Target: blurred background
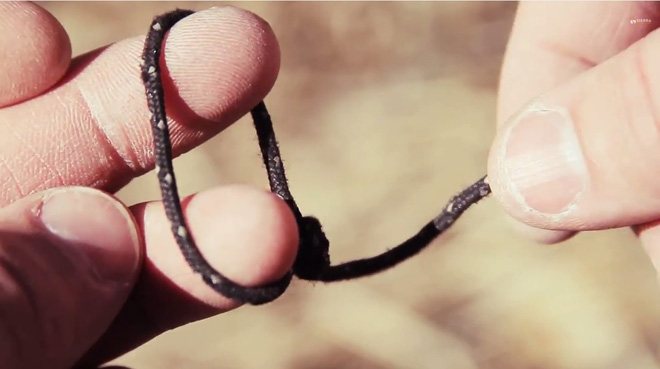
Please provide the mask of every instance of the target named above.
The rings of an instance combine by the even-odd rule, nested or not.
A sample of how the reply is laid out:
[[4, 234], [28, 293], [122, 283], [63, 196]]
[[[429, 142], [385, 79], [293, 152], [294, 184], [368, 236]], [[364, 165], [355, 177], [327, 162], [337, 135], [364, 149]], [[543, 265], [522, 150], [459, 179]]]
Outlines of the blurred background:
[[[93, 2], [43, 2], [69, 31], [76, 55], [122, 39], [144, 33], [153, 16], [178, 7], [198, 10], [227, 3], [253, 11], [269, 22], [280, 40], [282, 65], [278, 81], [266, 101], [271, 111], [294, 193], [304, 213], [320, 216], [331, 242], [334, 263], [376, 254], [408, 237], [439, 212], [451, 196], [483, 175], [494, 125], [497, 78], [516, 6], [515, 2], [335, 2]], [[419, 256], [386, 273], [352, 282], [326, 285], [295, 281], [285, 295], [275, 302], [259, 308], [247, 307], [164, 334], [113, 363], [138, 369], [196, 368], [279, 369], [381, 368], [522, 369], [660, 368], [660, 295], [656, 275], [630, 231], [622, 230], [583, 234], [559, 246], [537, 246], [512, 232], [494, 200], [487, 200], [470, 210], [455, 227]], [[250, 120], [244, 118], [225, 132], [175, 161], [182, 195], [227, 183], [249, 183], [267, 186]], [[151, 172], [128, 185], [118, 196], [130, 203], [160, 198], [155, 177]]]

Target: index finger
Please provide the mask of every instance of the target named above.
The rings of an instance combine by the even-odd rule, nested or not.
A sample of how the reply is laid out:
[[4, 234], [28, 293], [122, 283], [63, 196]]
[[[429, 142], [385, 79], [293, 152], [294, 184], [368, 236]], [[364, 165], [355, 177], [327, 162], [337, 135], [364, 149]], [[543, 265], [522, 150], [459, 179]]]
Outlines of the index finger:
[[[0, 205], [45, 188], [68, 185], [90, 186], [113, 192], [153, 167], [153, 146], [148, 109], [140, 69], [144, 36], [120, 42], [75, 59], [72, 67], [58, 87], [34, 99], [0, 110], [0, 124], [4, 132], [0, 137], [0, 179]], [[279, 48], [273, 32], [265, 21], [250, 12], [230, 7], [219, 7], [198, 12], [177, 23], [168, 34], [163, 47], [163, 77], [174, 155], [182, 154], [206, 141], [249, 112], [273, 87], [279, 68]]]

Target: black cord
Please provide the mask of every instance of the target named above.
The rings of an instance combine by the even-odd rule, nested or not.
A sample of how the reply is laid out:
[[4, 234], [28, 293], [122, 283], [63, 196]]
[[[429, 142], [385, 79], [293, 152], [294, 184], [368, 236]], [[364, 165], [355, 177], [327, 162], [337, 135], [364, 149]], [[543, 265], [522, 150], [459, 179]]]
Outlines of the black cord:
[[163, 86], [159, 61], [161, 56], [163, 40], [167, 31], [182, 19], [194, 12], [179, 9], [154, 18], [146, 38], [143, 53], [142, 78], [145, 86], [148, 106], [152, 114], [151, 121], [154, 143], [156, 169], [166, 214], [171, 224], [171, 230], [182, 253], [190, 267], [210, 286], [222, 295], [240, 302], [256, 305], [267, 303], [276, 299], [288, 288], [293, 275], [303, 280], [330, 282], [357, 278], [381, 272], [417, 254], [431, 243], [434, 239], [445, 231], [472, 205], [489, 195], [491, 191], [485, 176], [470, 186], [449, 201], [442, 213], [423, 227], [418, 233], [399, 245], [377, 256], [353, 261], [337, 265], [330, 265], [329, 243], [317, 218], [302, 215], [290, 191], [270, 116], [263, 100], [251, 112], [271, 190], [288, 204], [296, 219], [300, 238], [299, 250], [292, 270], [276, 282], [260, 287], [243, 287], [230, 280], [214, 269], [202, 255], [191, 236], [182, 211], [172, 164], [172, 147], [165, 107]]
[[288, 273], [280, 280], [270, 285], [254, 288], [242, 287], [225, 277], [214, 269], [202, 255], [191, 236], [182, 211], [172, 164], [172, 149], [165, 107], [163, 86], [161, 76], [160, 59], [162, 48], [162, 43], [166, 33], [175, 23], [193, 13], [192, 11], [177, 10], [155, 18], [147, 35], [145, 42], [143, 55], [142, 78], [145, 85], [148, 105], [152, 114], [151, 121], [154, 143], [154, 149], [156, 168], [164, 205], [167, 217], [171, 223], [171, 229], [178, 245], [187, 262], [196, 273], [200, 274], [206, 283], [224, 296], [246, 303], [257, 304], [269, 302], [280, 296], [286, 289], [291, 281], [292, 273]]

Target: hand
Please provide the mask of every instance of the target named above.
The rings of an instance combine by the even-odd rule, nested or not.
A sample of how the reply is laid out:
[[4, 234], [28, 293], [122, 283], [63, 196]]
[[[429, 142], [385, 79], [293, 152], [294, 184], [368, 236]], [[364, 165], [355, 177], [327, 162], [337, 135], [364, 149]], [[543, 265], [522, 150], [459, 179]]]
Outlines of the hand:
[[[153, 167], [149, 115], [139, 73], [143, 37], [129, 39], [72, 60], [70, 42], [62, 26], [44, 10], [32, 3], [4, 3], [0, 3], [0, 54], [3, 65], [0, 81], [0, 122], [3, 126], [0, 145], [0, 271], [0, 360], [4, 368], [69, 368], [76, 363], [93, 366], [134, 348], [166, 330], [238, 307], [236, 303], [219, 296], [190, 271], [174, 242], [160, 202], [144, 203], [127, 208], [110, 194]], [[279, 49], [273, 32], [265, 22], [250, 13], [225, 6], [199, 12], [178, 23], [170, 33], [165, 45], [165, 69], [171, 80], [165, 88], [173, 124], [174, 151], [177, 156], [197, 146], [244, 115], [265, 96], [273, 85], [279, 69]], [[296, 223], [286, 204], [266, 191], [240, 186], [227, 186], [197, 194], [185, 200], [185, 212], [200, 248], [219, 271], [245, 286], [256, 286], [280, 279], [293, 264], [298, 244]]]
[[501, 77], [498, 112], [498, 132], [490, 153], [488, 173], [494, 194], [508, 212], [538, 241], [549, 243], [561, 242], [579, 231], [633, 226], [657, 269], [660, 265], [660, 177], [657, 172], [660, 167], [660, 30], [660, 6], [656, 3], [604, 3], [582, 2], [559, 3], [520, 2]]

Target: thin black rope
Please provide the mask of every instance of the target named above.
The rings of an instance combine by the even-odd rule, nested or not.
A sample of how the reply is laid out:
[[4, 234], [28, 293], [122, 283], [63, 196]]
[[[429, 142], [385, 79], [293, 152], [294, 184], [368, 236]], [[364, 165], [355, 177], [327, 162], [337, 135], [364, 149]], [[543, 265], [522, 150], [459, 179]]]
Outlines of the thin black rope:
[[271, 118], [262, 100], [251, 112], [271, 190], [286, 202], [296, 218], [300, 240], [298, 253], [292, 270], [279, 280], [268, 285], [257, 287], [243, 287], [230, 280], [214, 269], [203, 256], [191, 235], [182, 210], [172, 163], [172, 149], [166, 112], [160, 64], [164, 36], [177, 22], [193, 13], [193, 11], [178, 9], [154, 18], [145, 41], [143, 53], [142, 78], [145, 86], [148, 106], [150, 110], [156, 168], [166, 214], [171, 224], [171, 231], [185, 259], [194, 272], [200, 275], [207, 284], [222, 295], [240, 302], [256, 305], [267, 303], [276, 299], [288, 288], [293, 275], [304, 280], [329, 282], [353, 279], [384, 271], [419, 253], [441, 234], [451, 227], [468, 208], [490, 194], [491, 190], [485, 176], [451, 199], [440, 214], [426, 225], [416, 234], [401, 244], [377, 256], [331, 266], [329, 251], [329, 242], [318, 219], [310, 216], [303, 216], [290, 192]]

